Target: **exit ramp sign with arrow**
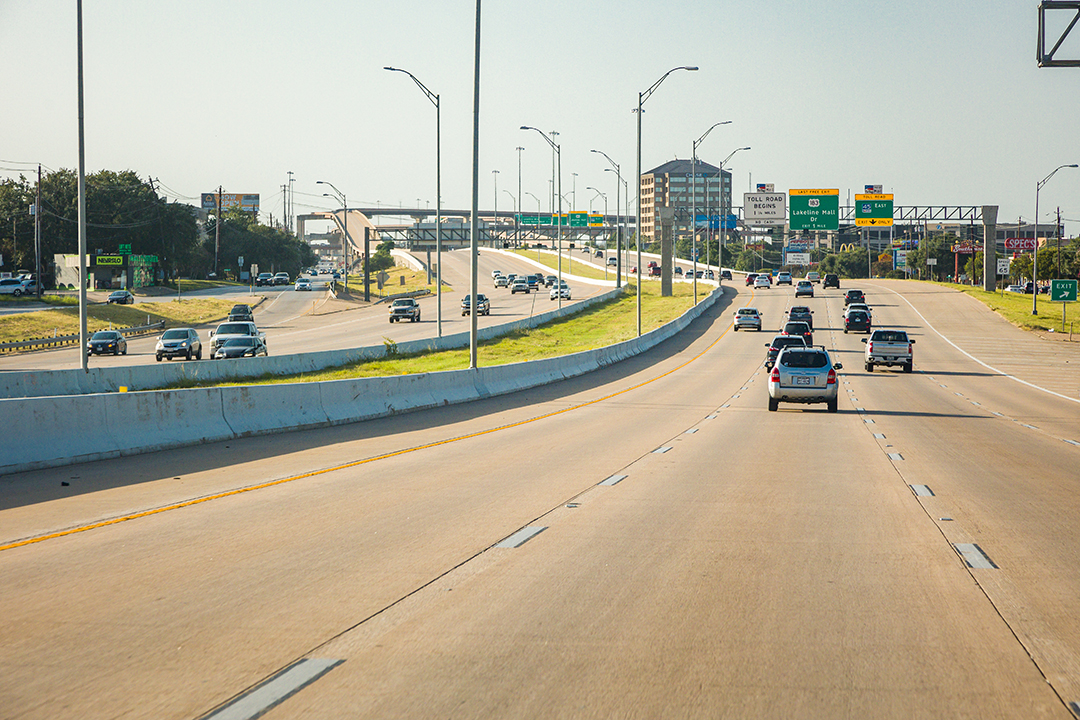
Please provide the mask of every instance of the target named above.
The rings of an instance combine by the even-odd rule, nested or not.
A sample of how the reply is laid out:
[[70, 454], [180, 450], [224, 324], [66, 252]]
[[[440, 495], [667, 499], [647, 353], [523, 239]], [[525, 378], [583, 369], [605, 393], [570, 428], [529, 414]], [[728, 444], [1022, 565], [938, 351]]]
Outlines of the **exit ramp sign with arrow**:
[[1051, 280], [1051, 301], [1064, 302], [1075, 302], [1077, 299], [1077, 280]]

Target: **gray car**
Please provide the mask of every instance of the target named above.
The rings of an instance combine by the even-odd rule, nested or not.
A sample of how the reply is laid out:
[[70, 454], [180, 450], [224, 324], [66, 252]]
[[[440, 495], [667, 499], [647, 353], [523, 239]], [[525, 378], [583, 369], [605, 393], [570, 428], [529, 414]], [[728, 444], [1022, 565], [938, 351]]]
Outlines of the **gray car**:
[[756, 308], [749, 307], [739, 308], [735, 315], [733, 330], [737, 332], [740, 328], [744, 329], [751, 328], [761, 332], [762, 326], [762, 317], [760, 313]]
[[808, 404], [825, 403], [829, 413], [837, 413], [838, 383], [836, 371], [843, 368], [840, 363], [833, 363], [825, 348], [820, 347], [786, 347], [780, 350], [769, 376], [768, 389], [768, 411], [777, 411], [780, 402]]
[[156, 361], [160, 362], [164, 358], [183, 357], [188, 360], [202, 360], [202, 345], [197, 331], [191, 328], [173, 328], [165, 331], [158, 341], [156, 346], [155, 355]]

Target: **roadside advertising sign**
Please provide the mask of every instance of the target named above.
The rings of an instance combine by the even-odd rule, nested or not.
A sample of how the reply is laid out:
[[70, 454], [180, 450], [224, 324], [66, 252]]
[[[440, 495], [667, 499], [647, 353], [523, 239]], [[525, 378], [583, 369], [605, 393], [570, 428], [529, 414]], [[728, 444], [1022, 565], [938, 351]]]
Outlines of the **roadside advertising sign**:
[[1035, 238], [1005, 238], [1005, 249], [1009, 251], [1034, 251], [1036, 244]]
[[792, 231], [809, 230], [817, 230], [836, 231], [839, 227], [839, 189], [789, 189], [790, 203], [790, 227]]
[[907, 269], [907, 260], [908, 250], [894, 250], [894, 269]]
[[[238, 207], [244, 211], [259, 211], [259, 194], [229, 193], [221, 193], [221, 204], [223, 209], [229, 209]], [[202, 208], [207, 210], [216, 208], [218, 194], [215, 192], [201, 194], [201, 200]]]
[[789, 252], [786, 256], [787, 264], [805, 266], [811, 264], [810, 253], [802, 252]]
[[749, 224], [768, 225], [783, 225], [787, 218], [787, 196], [783, 193], [744, 193], [744, 221]]

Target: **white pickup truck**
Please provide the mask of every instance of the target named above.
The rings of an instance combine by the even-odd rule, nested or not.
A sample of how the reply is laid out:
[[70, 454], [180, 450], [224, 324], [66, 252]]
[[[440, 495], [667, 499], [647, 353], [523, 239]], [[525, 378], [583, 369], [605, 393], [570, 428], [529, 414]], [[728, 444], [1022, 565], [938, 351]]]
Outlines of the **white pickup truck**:
[[220, 324], [216, 329], [210, 331], [210, 357], [213, 358], [216, 351], [230, 339], [240, 337], [255, 337], [262, 338], [265, 345], [265, 333], [258, 330], [254, 322], [228, 322]]
[[915, 340], [909, 339], [905, 330], [875, 330], [869, 338], [863, 338], [862, 342], [866, 344], [865, 353], [865, 368], [867, 372], [873, 372], [874, 365], [901, 366], [906, 373], [912, 372], [913, 366], [913, 346]]

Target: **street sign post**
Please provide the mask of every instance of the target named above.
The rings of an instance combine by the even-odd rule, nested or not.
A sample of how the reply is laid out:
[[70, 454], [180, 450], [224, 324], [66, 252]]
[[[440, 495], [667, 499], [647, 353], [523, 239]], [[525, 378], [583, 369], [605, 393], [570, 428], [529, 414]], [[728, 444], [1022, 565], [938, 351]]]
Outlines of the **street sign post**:
[[788, 194], [790, 199], [790, 227], [791, 231], [814, 230], [837, 231], [839, 227], [839, 189], [790, 189]]
[[855, 199], [855, 210], [856, 226], [865, 227], [887, 227], [893, 225], [893, 194], [856, 194]]
[[1009, 274], [1010, 262], [1010, 258], [997, 258], [997, 276], [1005, 276]]
[[1051, 301], [1062, 301], [1062, 332], [1064, 333], [1065, 330], [1067, 302], [1075, 302], [1077, 299], [1077, 280], [1056, 279], [1051, 281]]

